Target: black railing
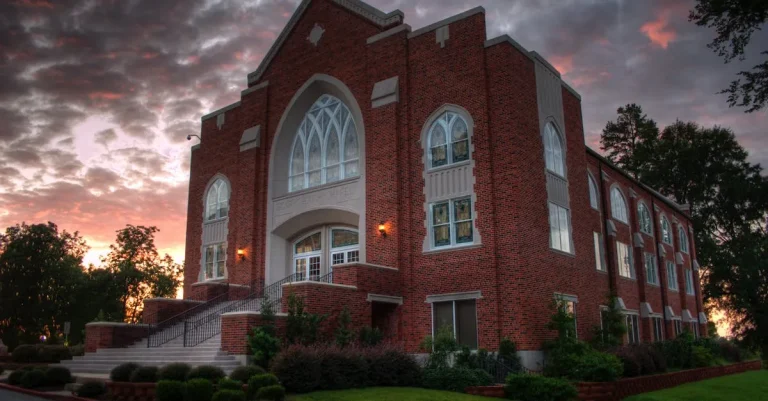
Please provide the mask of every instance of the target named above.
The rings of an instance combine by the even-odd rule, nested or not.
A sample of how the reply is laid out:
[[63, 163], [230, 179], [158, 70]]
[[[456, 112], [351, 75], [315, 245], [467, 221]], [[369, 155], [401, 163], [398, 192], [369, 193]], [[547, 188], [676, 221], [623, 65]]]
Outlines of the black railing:
[[507, 361], [501, 357], [489, 357], [487, 358], [478, 358], [478, 367], [484, 370], [492, 376], [494, 380], [494, 383], [501, 384], [505, 383], [505, 380], [508, 375], [512, 373], [534, 373], [521, 366], [519, 361]]

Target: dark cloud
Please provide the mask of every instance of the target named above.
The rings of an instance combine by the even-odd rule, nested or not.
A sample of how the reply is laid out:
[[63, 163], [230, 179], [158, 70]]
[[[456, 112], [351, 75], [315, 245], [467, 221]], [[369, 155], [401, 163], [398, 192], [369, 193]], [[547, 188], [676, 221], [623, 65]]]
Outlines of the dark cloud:
[[104, 146], [107, 147], [118, 138], [117, 134], [116, 134], [115, 130], [110, 128], [110, 129], [103, 130], [96, 133], [94, 139], [95, 142]]

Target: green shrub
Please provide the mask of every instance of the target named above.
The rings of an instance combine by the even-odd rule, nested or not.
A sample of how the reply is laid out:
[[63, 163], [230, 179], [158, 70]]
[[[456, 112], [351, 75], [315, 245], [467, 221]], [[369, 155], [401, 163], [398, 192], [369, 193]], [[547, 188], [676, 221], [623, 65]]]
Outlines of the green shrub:
[[534, 375], [520, 374], [511, 374], [506, 379], [505, 393], [508, 399], [512, 399], [522, 401], [569, 401], [577, 398], [577, 388], [567, 380]]
[[217, 387], [218, 390], [242, 390], [243, 383], [240, 381], [227, 378], [223, 378], [219, 380]]
[[158, 380], [175, 381], [183, 382], [186, 381], [187, 376], [192, 368], [191, 366], [185, 363], [171, 363], [161, 368], [158, 372]]
[[72, 357], [77, 356], [83, 356], [85, 353], [85, 347], [82, 343], [77, 345], [69, 346], [69, 352]]
[[145, 383], [153, 383], [157, 382], [158, 378], [158, 368], [155, 366], [143, 366], [133, 371], [130, 377], [130, 382]]
[[499, 362], [510, 368], [516, 372], [520, 371], [522, 368], [522, 364], [519, 356], [517, 353], [516, 345], [513, 341], [508, 338], [504, 337], [500, 342], [499, 349], [497, 354], [497, 358]]
[[252, 330], [248, 337], [248, 345], [252, 352], [254, 361], [257, 364], [263, 367], [268, 367], [271, 360], [279, 353], [281, 346], [280, 341], [277, 337], [261, 327], [257, 327]]
[[141, 366], [133, 362], [129, 362], [116, 366], [110, 373], [110, 379], [115, 382], [130, 382], [131, 376], [135, 370], [137, 370]]
[[694, 340], [692, 336], [689, 332], [685, 332], [674, 339], [665, 341], [655, 344], [655, 346], [663, 355], [669, 368], [689, 369], [693, 366], [692, 355], [694, 343]]
[[700, 346], [692, 346], [692, 352], [691, 359], [692, 367], [697, 368], [712, 366], [714, 363], [714, 357], [708, 348]]
[[9, 374], [8, 378], [8, 382], [10, 385], [19, 386], [21, 383], [21, 379], [26, 372], [25, 370], [14, 370]]
[[259, 400], [272, 401], [283, 401], [285, 398], [285, 387], [278, 385], [271, 385], [260, 388], [255, 398]]
[[368, 381], [368, 370], [367, 361], [357, 349], [347, 348], [328, 347], [320, 349], [320, 367], [323, 377], [320, 388], [322, 390], [339, 390], [360, 387], [364, 387]]
[[184, 401], [211, 401], [214, 391], [214, 385], [210, 380], [202, 378], [191, 378], [185, 383], [184, 394]]
[[156, 397], [157, 401], [184, 401], [184, 388], [185, 386], [184, 382], [175, 380], [161, 380], [157, 382], [156, 391]]
[[422, 378], [422, 370], [414, 358], [410, 355], [395, 347], [386, 345], [365, 349], [364, 354], [367, 362], [368, 370], [368, 386], [390, 386], [403, 387], [416, 386], [420, 385]]
[[51, 363], [57, 363], [63, 360], [67, 360], [72, 359], [69, 348], [63, 345], [40, 345], [38, 352], [38, 361], [42, 362]]
[[365, 326], [360, 329], [358, 337], [361, 346], [368, 347], [374, 347], [378, 345], [382, 342], [383, 338], [383, 334], [378, 328], [374, 328]]
[[743, 362], [743, 354], [741, 349], [736, 345], [728, 340], [722, 339], [720, 342], [720, 356], [724, 359], [729, 362]]
[[621, 360], [623, 367], [623, 377], [633, 377], [656, 374], [665, 372], [667, 368], [666, 361], [662, 353], [654, 346], [643, 344], [637, 344], [633, 345], [629, 345], [618, 348], [611, 352]]
[[229, 376], [230, 379], [239, 381], [243, 383], [247, 383], [251, 377], [257, 375], [267, 373], [262, 367], [254, 365], [249, 365], [247, 366], [240, 366], [233, 370], [233, 371]]
[[45, 381], [47, 385], [54, 386], [62, 386], [73, 381], [71, 373], [69, 369], [65, 367], [61, 366], [52, 366], [47, 369], [45, 373]]
[[598, 351], [585, 343], [567, 340], [559, 342], [548, 350], [544, 371], [545, 376], [564, 378], [577, 381], [615, 381], [622, 375], [623, 369], [621, 360], [614, 355]]
[[215, 393], [214, 394], [211, 401], [246, 401], [246, 396], [244, 391], [240, 390], [223, 389], [225, 390], [220, 390]]
[[37, 348], [35, 345], [27, 344], [23, 344], [16, 347], [13, 351], [11, 355], [13, 362], [21, 363], [25, 363], [36, 362], [39, 360], [39, 353]]
[[485, 371], [481, 369], [475, 369], [455, 366], [457, 367], [449, 367], [429, 368], [424, 370], [423, 375], [423, 387], [433, 389], [460, 392], [464, 392], [466, 387], [475, 386], [484, 386], [492, 384], [493, 378]]
[[269, 374], [263, 374], [259, 375], [256, 375], [250, 378], [248, 382], [248, 399], [256, 399], [258, 392], [261, 388], [280, 384], [278, 379], [275, 375]]
[[83, 383], [76, 391], [76, 395], [79, 397], [88, 398], [97, 398], [106, 393], [106, 387], [104, 383], [95, 381], [92, 381]]
[[313, 391], [321, 388], [323, 377], [323, 373], [321, 368], [322, 358], [316, 348], [297, 345], [288, 348], [277, 355], [272, 363], [272, 371], [274, 374], [288, 391], [296, 393], [304, 393]]
[[226, 377], [224, 371], [220, 368], [216, 366], [208, 365], [202, 365], [191, 369], [187, 376], [187, 380], [195, 379], [199, 378], [208, 380], [215, 384], [222, 378]]
[[40, 387], [45, 384], [45, 374], [42, 370], [34, 369], [35, 370], [26, 371], [21, 378], [21, 387], [32, 389]]

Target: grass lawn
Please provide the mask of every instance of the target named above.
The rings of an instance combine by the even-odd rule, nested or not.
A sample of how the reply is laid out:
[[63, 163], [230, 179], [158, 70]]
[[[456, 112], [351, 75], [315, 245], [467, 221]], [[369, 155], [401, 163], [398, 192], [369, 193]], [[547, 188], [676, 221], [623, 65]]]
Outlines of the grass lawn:
[[624, 400], [626, 401], [699, 401], [703, 400], [712, 401], [755, 401], [768, 400], [768, 370], [746, 372], [741, 374], [721, 377], [683, 385], [665, 390], [637, 395]]
[[347, 390], [335, 391], [323, 391], [294, 396], [287, 399], [290, 401], [479, 401], [500, 400], [491, 398], [444, 391], [439, 391], [416, 388], [377, 387], [379, 388], [371, 388]]

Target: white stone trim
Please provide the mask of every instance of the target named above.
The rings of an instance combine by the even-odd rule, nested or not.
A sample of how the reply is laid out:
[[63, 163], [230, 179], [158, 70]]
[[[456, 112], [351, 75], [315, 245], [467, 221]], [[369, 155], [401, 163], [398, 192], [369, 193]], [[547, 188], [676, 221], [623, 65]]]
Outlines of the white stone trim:
[[692, 314], [691, 313], [688, 309], [683, 309], [681, 314], [683, 319], [683, 322], [697, 322], [697, 320], [693, 318]]
[[372, 108], [378, 108], [389, 104], [399, 102], [399, 76], [395, 76], [390, 78], [380, 81], [375, 84], [371, 94]]
[[191, 147], [191, 151], [193, 152], [201, 148], [201, 144], [199, 143], [197, 144], [196, 144]]
[[640, 305], [640, 316], [644, 318], [652, 317], [654, 314], [652, 307], [649, 302], [642, 302]]
[[445, 302], [450, 301], [470, 300], [475, 299], [482, 299], [481, 291], [477, 291], [463, 292], [442, 294], [430, 295], [426, 297], [425, 303]]
[[697, 260], [695, 259], [694, 258], [692, 265], [693, 271], [698, 271], [700, 270], [700, 266]]
[[200, 304], [205, 303], [204, 301], [200, 301], [188, 299], [168, 298], [159, 297], [155, 297], [153, 298], [145, 299], [144, 302], [153, 301], [173, 302], [178, 303], [196, 303]]
[[[255, 311], [236, 311], [234, 312], [230, 312], [224, 313], [220, 316], [225, 317], [249, 316], [261, 316], [261, 312]], [[288, 316], [287, 313], [277, 312], [273, 315], [283, 317]]]
[[240, 106], [242, 101], [238, 101], [236, 102], [224, 107], [209, 113], [201, 117], [201, 121], [206, 121], [206, 120], [217, 116], [220, 114], [233, 109]]
[[463, 12], [439, 21], [419, 29], [408, 34], [408, 39], [411, 39], [423, 34], [429, 32], [446, 25], [456, 22], [474, 15], [480, 13], [484, 14], [485, 10], [483, 6], [479, 6]]
[[534, 51], [530, 51], [531, 56], [534, 60], [538, 61], [549, 70], [559, 79], [562, 81], [560, 72], [553, 66], [543, 57], [541, 55]]
[[314, 285], [328, 286], [333, 287], [343, 288], [356, 290], [357, 286], [340, 284], [331, 283], [327, 283], [309, 280], [304, 281], [298, 281], [285, 283], [281, 285], [282, 287]]
[[528, 50], [526, 49], [516, 41], [506, 34], [484, 41], [484, 47], [488, 48], [498, 44], [504, 43], [508, 43], [514, 47], [518, 50], [524, 55], [529, 58], [533, 61], [535, 61]]
[[706, 324], [708, 321], [705, 313], [703, 312], [699, 312], [699, 323], [702, 324]]
[[645, 247], [644, 246], [644, 241], [643, 237], [639, 232], [638, 234], [637, 232], [633, 234], [633, 243], [634, 247], [641, 248]]
[[404, 13], [398, 9], [388, 13], [385, 13], [378, 9], [360, 0], [333, 0], [334, 2], [355, 13], [381, 26], [387, 26], [402, 21], [404, 17]]
[[566, 82], [561, 80], [561, 82], [562, 86], [578, 99], [580, 101], [581, 101], [581, 97], [579, 93], [573, 88], [566, 83]]
[[657, 247], [659, 255], [663, 257], [664, 256], [666, 255], [666, 251], [664, 246], [662, 242], [657, 242]]
[[666, 306], [664, 310], [664, 314], [665, 320], [674, 320], [679, 319], [679, 317], [675, 315], [673, 310], [671, 306]]
[[399, 296], [394, 296], [375, 294], [369, 293], [367, 296], [367, 302], [378, 302], [394, 304], [401, 305], [403, 304], [403, 297]]
[[606, 219], [607, 236], [612, 237], [616, 237], [617, 235], [617, 229], [615, 224], [611, 218]]
[[120, 322], [105, 322], [100, 321], [96, 322], [85, 323], [85, 326], [95, 327], [129, 327], [127, 326], [136, 327], [149, 327], [149, 324], [136, 324]]
[[367, 38], [366, 43], [371, 44], [404, 31], [410, 34], [411, 30], [411, 26], [407, 24], [402, 24], [395, 27], [382, 32]]
[[382, 269], [386, 270], [399, 271], [399, 269], [391, 267], [386, 266], [367, 263], [357, 262], [352, 262], [350, 263], [345, 263], [341, 264], [333, 265], [333, 268], [340, 268], [352, 266], [365, 266], [363, 267]]
[[241, 91], [241, 98], [246, 95], [269, 86], [269, 81], [265, 81], [263, 82]]
[[261, 137], [261, 129], [260, 125], [256, 125], [256, 126], [246, 129], [243, 133], [239, 144], [241, 152], [251, 149], [255, 148], [260, 147]]
[[681, 252], [676, 252], [675, 255], [675, 261], [677, 265], [683, 265], [684, 263], [684, 259]]
[[626, 305], [624, 301], [621, 297], [616, 297], [615, 299], [616, 307], [622, 311], [627, 311]]

